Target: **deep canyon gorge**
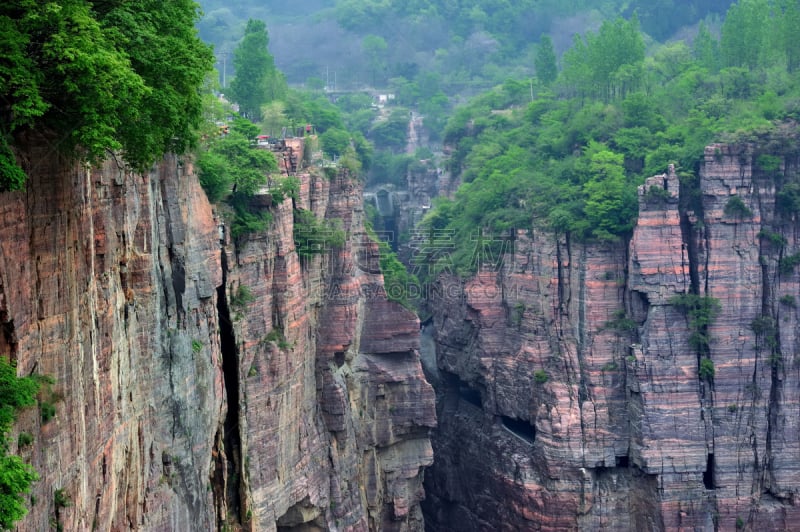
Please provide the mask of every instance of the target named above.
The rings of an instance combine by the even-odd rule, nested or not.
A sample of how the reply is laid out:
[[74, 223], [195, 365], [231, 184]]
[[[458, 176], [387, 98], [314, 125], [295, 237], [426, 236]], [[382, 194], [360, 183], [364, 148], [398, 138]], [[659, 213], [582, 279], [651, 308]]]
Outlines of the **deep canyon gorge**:
[[[57, 158], [43, 138], [21, 158], [31, 180], [28, 190], [0, 195], [0, 310], [2, 355], [16, 361], [20, 374], [39, 373], [54, 377], [49, 396], [57, 415], [45, 424], [35, 409], [24, 410], [15, 428], [36, 435], [34, 443], [18, 451], [42, 476], [33, 486], [34, 504], [19, 528], [42, 531], [54, 523], [66, 530], [424, 530], [673, 530], [790, 529], [797, 520], [800, 384], [797, 298], [800, 283], [791, 258], [798, 247], [797, 219], [781, 211], [782, 191], [800, 176], [796, 132], [785, 132], [747, 144], [707, 146], [701, 171], [698, 210], [687, 210], [678, 196], [688, 194], [672, 168], [639, 188], [639, 217], [630, 242], [585, 243], [543, 230], [517, 230], [501, 261], [465, 280], [443, 274], [429, 290], [431, 321], [421, 332], [418, 316], [383, 295], [378, 246], [365, 231], [361, 182], [343, 167], [332, 173], [313, 167], [301, 170], [298, 204], [323, 218], [342, 220], [347, 243], [306, 258], [296, 254], [292, 228], [292, 198], [277, 204], [256, 195], [274, 215], [269, 230], [234, 243], [220, 214], [205, 198], [189, 159], [168, 156], [147, 175], [135, 174], [111, 159], [96, 169]], [[676, 297], [690, 293], [719, 300], [715, 318], [699, 326]], [[780, 159], [779, 167], [761, 168], [764, 153]], [[725, 209], [735, 195], [747, 211]], [[707, 352], [700, 351], [695, 334], [707, 337]], [[55, 491], [70, 497], [68, 505], [56, 504]], [[703, 358], [713, 361], [711, 373], [703, 371]]]

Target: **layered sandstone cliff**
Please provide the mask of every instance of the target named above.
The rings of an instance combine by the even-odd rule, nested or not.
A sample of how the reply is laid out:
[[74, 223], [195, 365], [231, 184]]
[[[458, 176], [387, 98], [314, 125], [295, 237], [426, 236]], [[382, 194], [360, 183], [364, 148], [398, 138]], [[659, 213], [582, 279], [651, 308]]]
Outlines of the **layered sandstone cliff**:
[[[749, 529], [790, 530], [800, 518], [797, 502], [800, 480], [797, 473], [798, 421], [797, 309], [795, 303], [800, 287], [794, 267], [798, 249], [795, 195], [800, 177], [800, 159], [793, 135], [781, 135], [752, 144], [707, 147], [698, 186], [681, 185], [674, 171], [649, 179], [639, 190], [640, 215], [629, 245], [577, 243], [542, 231], [517, 232], [513, 248], [499, 267], [485, 269], [465, 282], [445, 277], [431, 290], [437, 367], [436, 383], [439, 426], [434, 436], [435, 466], [426, 475], [425, 521], [432, 530], [682, 530]], [[699, 325], [678, 302], [683, 293], [719, 303], [719, 311], [709, 324]]]
[[422, 469], [433, 461], [428, 432], [435, 424], [432, 390], [424, 378], [419, 360], [419, 325], [416, 316], [384, 298], [375, 245], [363, 233], [359, 182], [342, 171], [333, 180], [303, 172], [301, 205], [324, 217], [342, 219], [347, 243], [302, 262], [294, 248], [291, 199], [270, 208], [274, 219], [269, 230], [234, 243], [220, 227], [224, 221], [208, 203], [189, 162], [169, 156], [147, 175], [134, 174], [112, 158], [100, 168], [79, 167], [61, 159], [45, 139], [38, 139], [21, 158], [30, 179], [26, 192], [0, 194], [0, 353], [17, 364], [19, 374], [37, 373], [54, 377], [55, 383], [39, 399], [55, 406], [55, 417], [44, 423], [37, 408], [23, 411], [16, 429], [33, 433], [34, 443], [17, 451], [39, 471], [28, 516], [19, 524], [22, 530], [46, 530], [52, 525], [68, 530], [215, 530], [223, 526], [253, 530], [413, 530], [421, 528]]

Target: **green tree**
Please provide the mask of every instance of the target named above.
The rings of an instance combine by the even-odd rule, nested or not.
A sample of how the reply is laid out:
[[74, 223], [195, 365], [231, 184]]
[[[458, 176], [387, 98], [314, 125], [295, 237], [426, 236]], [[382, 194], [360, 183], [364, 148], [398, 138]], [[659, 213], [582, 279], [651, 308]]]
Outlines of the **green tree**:
[[254, 121], [261, 120], [261, 106], [284, 96], [286, 92], [285, 80], [274, 64], [274, 59], [268, 50], [269, 40], [267, 29], [264, 21], [249, 19], [242, 40], [234, 51], [234, 65], [236, 74], [230, 85], [229, 91], [231, 97], [240, 105], [240, 114]]
[[787, 69], [789, 73], [793, 73], [800, 69], [800, 39], [797, 38], [797, 32], [800, 27], [800, 4], [795, 0], [778, 0], [777, 4], [778, 14], [776, 17], [779, 30], [777, 38], [780, 46], [785, 56]]
[[636, 198], [633, 187], [627, 186], [623, 163], [623, 156], [597, 146], [598, 151], [591, 156], [589, 168], [592, 176], [584, 186], [584, 191], [587, 197], [585, 207], [588, 224], [592, 227], [595, 235], [604, 238], [614, 235], [619, 235], [630, 230], [637, 211]]
[[537, 77], [546, 87], [554, 82], [557, 76], [557, 72], [556, 57], [551, 38], [547, 35], [543, 35], [537, 48], [534, 63]]
[[719, 67], [719, 44], [708, 29], [704, 22], [701, 22], [693, 44], [693, 55], [696, 61], [702, 66], [712, 72], [718, 71]]
[[729, 8], [722, 28], [720, 46], [723, 65], [729, 67], [742, 67], [755, 69], [764, 58], [768, 27], [767, 23], [770, 9], [768, 0], [741, 0]]
[[367, 58], [370, 68], [372, 85], [375, 86], [379, 81], [383, 81], [383, 73], [386, 69], [386, 54], [388, 46], [384, 38], [376, 35], [368, 35], [362, 39], [362, 48]]
[[[94, 162], [106, 156], [106, 149], [121, 150], [126, 160], [141, 171], [166, 151], [182, 151], [192, 144], [202, 116], [202, 101], [199, 89], [213, 61], [210, 49], [198, 39], [194, 27], [198, 7], [190, 0], [167, 2], [144, 0], [140, 2], [67, 0], [58, 3], [26, 1], [0, 4], [0, 100], [0, 136], [4, 139], [0, 145], [15, 144], [18, 136], [28, 128], [46, 131], [65, 155]], [[20, 188], [22, 184], [8, 151], [0, 148], [0, 189]]]
[[583, 39], [576, 36], [574, 46], [564, 54], [564, 81], [569, 89], [583, 95], [595, 95], [607, 101], [625, 96], [637, 88], [641, 79], [645, 48], [643, 37], [639, 31], [638, 21], [635, 16], [629, 21], [619, 18], [612, 22], [604, 22], [597, 33], [588, 32]]
[[18, 410], [35, 404], [35, 396], [39, 388], [39, 382], [33, 377], [17, 377], [16, 368], [0, 358], [0, 529], [9, 530], [14, 529], [14, 523], [26, 515], [25, 500], [22, 495], [30, 491], [30, 484], [38, 479], [37, 473], [17, 456], [7, 454], [8, 448], [7, 433], [16, 419]]
[[344, 130], [336, 128], [331, 128], [321, 135], [320, 136], [320, 142], [324, 153], [330, 156], [342, 156], [350, 145], [350, 134]]
[[406, 145], [409, 116], [407, 109], [395, 109], [390, 115], [388, 119], [381, 122], [376, 123], [370, 131], [370, 137], [377, 147], [382, 148], [389, 149], [395, 152], [404, 150]]

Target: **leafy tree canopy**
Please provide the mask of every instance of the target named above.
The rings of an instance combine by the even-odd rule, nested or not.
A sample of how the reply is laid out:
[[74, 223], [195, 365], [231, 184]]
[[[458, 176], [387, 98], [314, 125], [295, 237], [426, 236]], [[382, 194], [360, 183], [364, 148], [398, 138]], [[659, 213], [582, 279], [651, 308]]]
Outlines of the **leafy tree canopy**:
[[[721, 41], [702, 25], [692, 46], [679, 41], [655, 47], [647, 58], [635, 18], [604, 23], [599, 30], [578, 38], [564, 57], [565, 67], [550, 90], [538, 87], [533, 102], [519, 82], [510, 80], [455, 110], [445, 129], [445, 140], [453, 149], [449, 165], [463, 183], [452, 200], [438, 200], [422, 225], [432, 232], [446, 231], [453, 245], [453, 252], [438, 261], [438, 268], [454, 268], [456, 273], [468, 273], [500, 248], [510, 229], [544, 228], [580, 239], [621, 239], [630, 234], [637, 212], [636, 188], [648, 176], [664, 173], [670, 163], [676, 165], [687, 192], [681, 199], [695, 209], [697, 172], [706, 145], [714, 140], [735, 140], [770, 131], [778, 120], [800, 120], [800, 79], [792, 61], [794, 44], [786, 38], [795, 2], [770, 3], [771, 10], [763, 10], [764, 0], [741, 0], [723, 25]], [[737, 56], [741, 43], [735, 37], [739, 31], [764, 37], [751, 41], [756, 50], [752, 56]], [[789, 183], [778, 196], [784, 199], [794, 190]], [[754, 18], [738, 17], [743, 10], [757, 14]]]
[[256, 121], [261, 119], [261, 109], [263, 105], [278, 99], [285, 95], [287, 90], [285, 81], [282, 74], [275, 68], [273, 56], [268, 51], [269, 38], [265, 23], [260, 20], [251, 19], [247, 23], [243, 39], [234, 51], [234, 64], [236, 71], [236, 76], [231, 83], [229, 91], [231, 98], [239, 104], [241, 115]]
[[194, 26], [197, 16], [197, 5], [190, 0], [125, 2], [120, 0], [103, 2], [83, 0], [43, 1], [20, 0], [0, 5], [0, 189], [21, 188], [24, 183], [6, 146], [19, 144], [27, 131], [34, 130], [44, 133], [64, 154], [92, 161], [101, 159], [107, 149], [121, 150], [126, 160], [141, 171], [166, 151], [184, 151], [195, 139], [194, 130], [201, 121], [201, 98], [198, 90], [212, 64], [210, 48], [198, 39]]

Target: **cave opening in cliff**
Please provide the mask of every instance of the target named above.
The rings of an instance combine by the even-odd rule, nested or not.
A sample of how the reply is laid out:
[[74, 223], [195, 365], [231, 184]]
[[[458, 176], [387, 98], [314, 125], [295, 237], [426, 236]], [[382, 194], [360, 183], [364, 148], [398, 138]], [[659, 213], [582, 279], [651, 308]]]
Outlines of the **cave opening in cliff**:
[[707, 463], [706, 468], [703, 474], [703, 482], [706, 489], [711, 490], [717, 489], [714, 480], [714, 453], [709, 453], [707, 457]]
[[517, 436], [531, 443], [534, 443], [536, 436], [536, 429], [529, 421], [516, 419], [506, 416], [500, 416], [503, 426]]
[[239, 480], [241, 471], [239, 421], [239, 399], [238, 350], [226, 292], [227, 280], [227, 257], [223, 250], [222, 255], [222, 263], [223, 281], [221, 286], [217, 287], [217, 305], [223, 373], [227, 404], [227, 412], [224, 422], [224, 431], [223, 444], [227, 461], [226, 466], [226, 473], [227, 479], [225, 496], [229, 515], [239, 516], [241, 505], [239, 485]]

